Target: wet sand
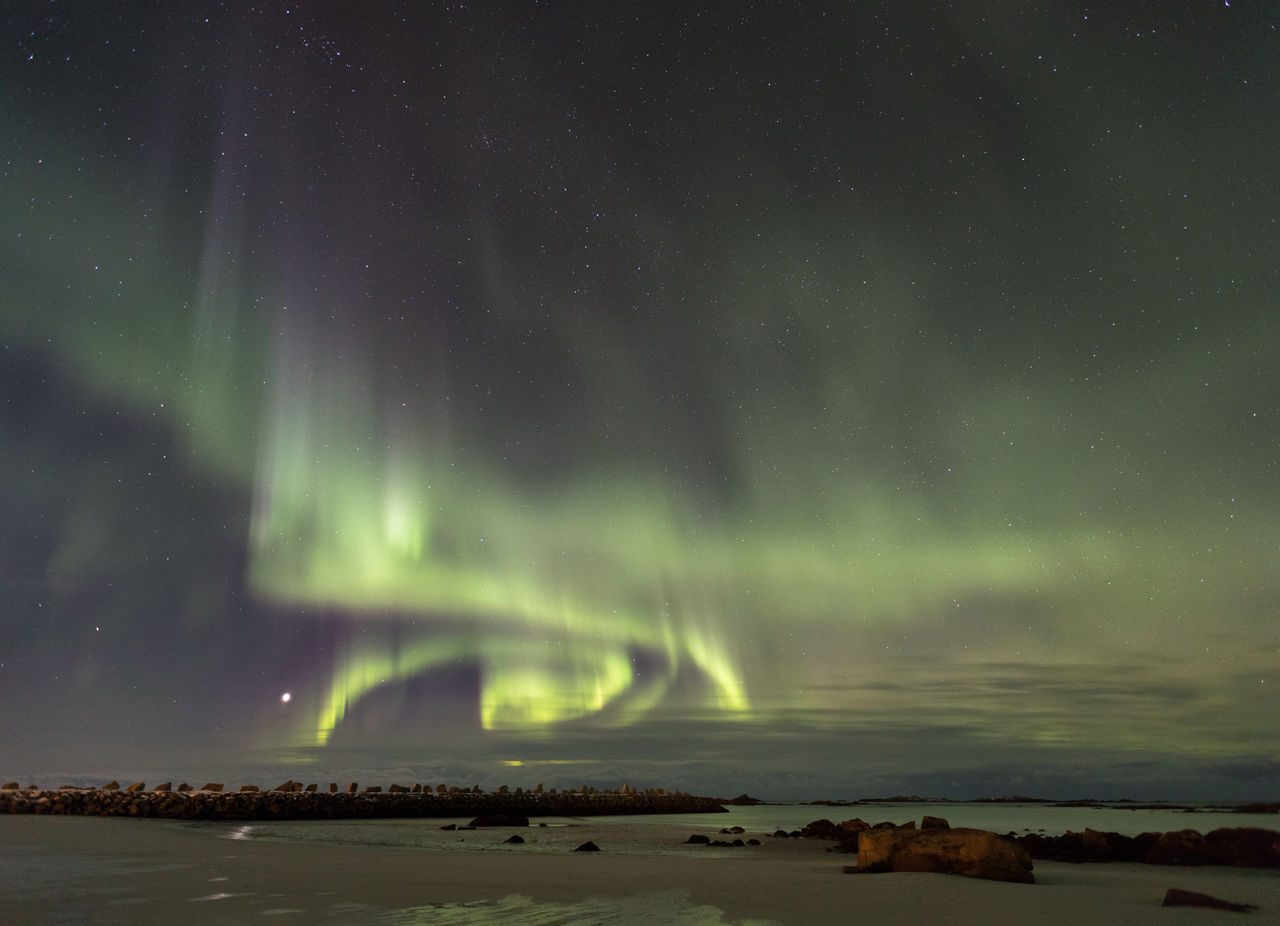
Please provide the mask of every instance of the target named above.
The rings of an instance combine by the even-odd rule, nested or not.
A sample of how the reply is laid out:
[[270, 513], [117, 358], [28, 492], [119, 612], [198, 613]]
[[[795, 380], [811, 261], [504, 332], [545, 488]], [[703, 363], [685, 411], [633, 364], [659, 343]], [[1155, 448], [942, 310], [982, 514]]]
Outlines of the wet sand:
[[[841, 870], [855, 858], [826, 851], [826, 842], [761, 837], [762, 846], [720, 849], [683, 844], [692, 831], [719, 838], [714, 831], [679, 825], [580, 822], [562, 827], [449, 832], [431, 825], [429, 845], [423, 848], [290, 842], [286, 828], [273, 824], [269, 838], [232, 839], [236, 826], [148, 820], [13, 815], [0, 817], [0, 922], [10, 924], [65, 923], [312, 923], [759, 923], [807, 926], [854, 922], [968, 924], [1165, 924], [1235, 922], [1240, 913], [1159, 906], [1166, 889], [1174, 886], [1260, 907], [1241, 922], [1280, 924], [1280, 871], [1036, 862], [1034, 886], [925, 874], [848, 875]], [[588, 839], [602, 847], [597, 854], [570, 851]], [[528, 840], [522, 847], [502, 843], [514, 831]]]

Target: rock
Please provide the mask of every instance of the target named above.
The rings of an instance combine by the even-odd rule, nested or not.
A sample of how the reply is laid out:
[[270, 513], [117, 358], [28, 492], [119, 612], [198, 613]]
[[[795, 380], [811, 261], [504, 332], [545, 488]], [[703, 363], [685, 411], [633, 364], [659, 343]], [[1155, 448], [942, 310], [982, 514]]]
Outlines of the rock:
[[381, 793], [382, 791], [381, 786], [367, 786], [365, 789], [365, 793]]
[[301, 785], [290, 778], [271, 790], [279, 792], [291, 793], [296, 790], [300, 790]]
[[830, 820], [825, 818], [808, 823], [801, 831], [801, 835], [806, 838], [829, 840], [840, 840], [840, 829]]
[[524, 844], [525, 840], [518, 834], [513, 834], [504, 841], [505, 844]]
[[526, 827], [530, 824], [527, 817], [511, 814], [491, 814], [478, 817], [472, 820], [468, 825], [472, 827]]
[[331, 782], [328, 787], [328, 793], [333, 794], [338, 793], [339, 788], [336, 782]]
[[18, 781], [11, 781], [3, 784], [0, 788], [0, 790], [11, 791], [21, 790]]
[[309, 784], [303, 789], [305, 793], [316, 793], [318, 789], [318, 784], [316, 783]]
[[1205, 835], [1203, 841], [1203, 853], [1206, 864], [1261, 868], [1280, 868], [1280, 832], [1256, 827], [1218, 828]]
[[457, 825], [452, 823], [446, 824], [440, 827], [441, 830], [449, 831], [453, 831], [457, 829]]
[[593, 841], [587, 841], [580, 845], [573, 851], [578, 852], [597, 852], [601, 850]]
[[396, 783], [392, 783], [389, 787], [389, 793], [408, 793], [411, 791], [408, 787], [400, 785]]
[[740, 806], [752, 806], [765, 803], [744, 793], [736, 797], [731, 799], [721, 801], [720, 803], [727, 805]]
[[1035, 833], [1011, 837], [1026, 849], [1033, 858], [1070, 862], [1074, 863], [1116, 861], [1145, 862], [1149, 851], [1161, 834], [1146, 833], [1134, 838], [1111, 832], [1103, 832], [1087, 829], [1082, 833], [1068, 832], [1059, 836], [1047, 836]]
[[248, 784], [240, 785], [239, 791], [243, 793], [255, 793], [260, 792], [260, 788], [256, 785]]
[[1167, 890], [1161, 906], [1189, 906], [1228, 910], [1238, 912], [1248, 912], [1258, 908], [1254, 905], [1235, 903], [1216, 898], [1206, 894], [1172, 888]]
[[922, 819], [920, 826], [920, 830], [946, 829], [950, 828], [949, 822], [943, 818], [926, 815]]
[[1148, 852], [1146, 861], [1152, 864], [1175, 865], [1185, 865], [1204, 864], [1200, 861], [1203, 845], [1203, 838], [1198, 831], [1189, 829], [1161, 833]]
[[1240, 813], [1273, 814], [1280, 813], [1280, 802], [1267, 802], [1263, 803], [1246, 804], [1235, 808], [1235, 812]]
[[194, 790], [193, 787], [188, 783], [184, 782], [180, 783], [177, 790], [181, 793], [190, 792]]
[[755, 838], [747, 839], [746, 846], [761, 846], [761, 841]]
[[723, 835], [733, 835], [745, 833], [744, 827], [734, 825], [733, 827], [722, 828], [719, 832]]
[[790, 838], [790, 833], [785, 830], [780, 828], [775, 831], [772, 835], [776, 838]]
[[207, 783], [199, 790], [209, 792], [221, 792], [224, 786], [223, 783]]
[[986, 831], [966, 828], [923, 830], [872, 830], [861, 833], [858, 840], [858, 866], [861, 870], [885, 865], [889, 871], [933, 872], [1020, 883], [1034, 883], [1033, 864], [1026, 850], [1016, 843]]
[[155, 793], [166, 793], [172, 791], [172, 782], [166, 782], [159, 785], [155, 788]]
[[103, 786], [102, 790], [107, 791], [118, 791], [120, 788], [119, 782], [114, 780]]
[[692, 835], [686, 840], [686, 844], [697, 844], [706, 845], [710, 843], [710, 839], [705, 835], [696, 834]]
[[356, 794], [359, 790], [358, 783], [353, 781], [348, 784], [347, 791], [348, 794]]
[[142, 792], [145, 788], [144, 782], [138, 782], [129, 786], [126, 790], [127, 793], [137, 793]]

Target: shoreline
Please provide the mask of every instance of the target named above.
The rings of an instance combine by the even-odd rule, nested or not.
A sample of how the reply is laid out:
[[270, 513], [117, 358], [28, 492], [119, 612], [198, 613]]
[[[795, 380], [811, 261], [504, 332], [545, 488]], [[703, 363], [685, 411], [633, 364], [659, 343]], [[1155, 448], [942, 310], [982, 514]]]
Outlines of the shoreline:
[[[290, 922], [402, 923], [520, 921], [522, 911], [538, 922], [765, 923], [806, 926], [848, 923], [854, 911], [880, 925], [934, 921], [956, 924], [1094, 924], [1109, 926], [1203, 922], [1213, 913], [1161, 908], [1161, 898], [1171, 886], [1258, 906], [1252, 922], [1273, 922], [1280, 911], [1280, 875], [1278, 871], [1213, 867], [1172, 869], [1129, 863], [1083, 864], [1036, 862], [1036, 884], [1012, 884], [945, 875], [909, 873], [852, 876], [841, 873], [850, 857], [832, 853], [818, 840], [778, 839], [747, 850], [672, 844], [690, 829], [634, 823], [581, 821], [555, 845], [510, 846], [501, 843], [511, 830], [475, 831], [451, 837], [476, 842], [468, 850], [292, 841], [286, 838], [228, 838], [239, 827], [214, 823], [60, 816], [8, 815], [0, 818], [0, 920], [17, 923], [161, 923], [179, 918], [191, 925], [247, 921], [266, 914]], [[579, 854], [564, 847], [587, 837], [599, 843], [601, 852]], [[310, 828], [311, 822], [291, 822], [286, 827]]]

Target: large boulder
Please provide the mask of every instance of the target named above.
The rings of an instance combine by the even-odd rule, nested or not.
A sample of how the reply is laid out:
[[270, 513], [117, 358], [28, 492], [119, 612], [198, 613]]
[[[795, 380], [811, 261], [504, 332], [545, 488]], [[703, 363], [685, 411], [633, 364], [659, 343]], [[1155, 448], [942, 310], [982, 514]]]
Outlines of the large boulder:
[[1033, 865], [1029, 854], [1020, 846], [991, 832], [967, 828], [920, 830], [871, 830], [860, 833], [858, 840], [858, 869], [866, 871], [930, 872], [1022, 883], [1034, 883]]

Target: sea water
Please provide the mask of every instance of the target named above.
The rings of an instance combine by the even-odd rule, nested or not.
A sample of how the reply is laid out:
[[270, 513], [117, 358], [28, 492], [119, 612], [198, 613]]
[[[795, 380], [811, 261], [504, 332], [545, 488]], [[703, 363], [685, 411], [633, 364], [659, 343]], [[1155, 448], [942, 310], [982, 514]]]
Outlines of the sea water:
[[[534, 818], [532, 833], [590, 828], [595, 835], [617, 824], [671, 826], [690, 833], [716, 834], [729, 827], [742, 827], [745, 835], [769, 835], [778, 830], [793, 831], [819, 819], [920, 824], [924, 815], [943, 817], [952, 827], [972, 827], [1000, 833], [1056, 835], [1088, 828], [1131, 835], [1147, 832], [1193, 829], [1205, 832], [1222, 827], [1253, 826], [1276, 829], [1280, 821], [1274, 814], [1245, 814], [1211, 808], [1136, 807], [1123, 804], [1096, 806], [1055, 806], [1043, 803], [976, 802], [968, 803], [903, 802], [837, 806], [805, 804], [769, 804], [729, 807], [727, 813], [618, 816], [581, 818]], [[771, 921], [726, 919], [722, 911], [714, 906], [695, 905], [678, 892], [656, 891], [626, 898], [594, 897], [574, 902], [545, 902], [518, 895], [465, 903], [443, 903], [391, 911], [347, 911], [367, 916], [367, 922], [400, 926], [517, 926], [623, 926], [629, 924], [668, 926], [771, 926]], [[281, 838], [293, 841], [431, 848], [440, 846], [442, 820], [421, 820], [265, 823], [246, 824], [224, 834], [233, 838]], [[483, 845], [455, 843], [459, 850], [507, 848], [488, 841]], [[527, 844], [516, 851], [538, 851], [537, 846]]]
[[[772, 834], [778, 830], [793, 832], [820, 818], [838, 822], [857, 818], [869, 823], [919, 824], [925, 815], [941, 817], [953, 827], [970, 827], [998, 833], [1057, 835], [1089, 829], [1135, 836], [1141, 833], [1193, 829], [1203, 833], [1222, 827], [1257, 827], [1280, 830], [1280, 817], [1274, 814], [1242, 813], [1213, 808], [1136, 807], [1129, 805], [1057, 806], [1041, 803], [976, 802], [972, 803], [888, 802], [838, 806], [791, 803], [727, 807], [727, 813], [671, 814], [532, 818], [552, 828], [603, 827], [614, 824], [678, 826], [692, 833], [716, 834], [722, 829], [741, 826], [746, 835]], [[448, 821], [433, 819], [392, 820], [259, 822], [236, 826], [222, 834], [230, 838], [260, 839], [267, 838], [332, 844], [440, 848], [440, 826]], [[492, 846], [458, 844], [457, 848], [492, 851]], [[536, 847], [524, 846], [519, 851], [536, 851]]]

